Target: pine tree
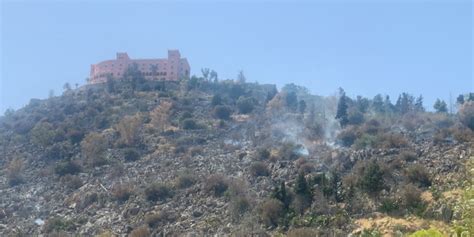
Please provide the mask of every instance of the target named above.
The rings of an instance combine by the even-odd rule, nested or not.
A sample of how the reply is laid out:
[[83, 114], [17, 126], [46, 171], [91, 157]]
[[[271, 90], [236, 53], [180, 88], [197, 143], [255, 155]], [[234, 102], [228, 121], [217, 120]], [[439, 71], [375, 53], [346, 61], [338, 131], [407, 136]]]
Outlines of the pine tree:
[[438, 98], [435, 103], [433, 107], [436, 111], [438, 113], [447, 113], [447, 105], [445, 101], [441, 100]]
[[298, 175], [294, 189], [295, 194], [299, 195], [307, 199], [308, 200], [312, 200], [312, 193], [307, 181], [305, 177], [303, 172], [302, 172]]
[[347, 111], [348, 109], [348, 99], [343, 90], [341, 88], [341, 95], [338, 104], [337, 111], [335, 119], [339, 120], [341, 127], [345, 127], [348, 123], [349, 122], [348, 117]]
[[424, 112], [425, 110], [423, 106], [423, 98], [421, 94], [416, 100], [415, 104], [414, 105], [415, 111], [420, 112]]
[[377, 94], [373, 99], [372, 103], [372, 107], [375, 112], [377, 113], [381, 113], [385, 112], [384, 103], [383, 98], [381, 94]]

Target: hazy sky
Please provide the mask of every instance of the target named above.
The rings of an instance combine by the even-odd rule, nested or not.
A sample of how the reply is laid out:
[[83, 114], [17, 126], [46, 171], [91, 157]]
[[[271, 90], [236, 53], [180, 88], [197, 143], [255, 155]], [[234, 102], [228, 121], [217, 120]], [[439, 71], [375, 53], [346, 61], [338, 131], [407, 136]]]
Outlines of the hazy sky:
[[249, 81], [282, 85], [292, 82], [308, 87], [315, 94], [330, 95], [336, 92], [338, 87], [343, 87], [350, 96], [360, 95], [372, 97], [377, 93], [390, 94], [394, 103], [398, 94], [402, 92], [425, 95], [425, 107], [431, 107], [437, 97], [448, 100], [451, 91], [454, 100], [459, 93], [474, 91], [473, 67], [472, 4], [470, 0], [422, 1], [395, 0], [389, 1], [306, 1], [206, 1], [198, 3], [194, 1], [163, 1], [156, 3], [149, 1], [101, 1], [22, 1], [2, 0], [1, 5], [1, 56], [0, 113], [10, 107], [16, 109], [28, 103], [30, 98], [45, 98], [51, 88], [59, 95], [65, 82], [83, 84], [90, 71], [90, 64], [114, 58], [117, 51], [126, 51], [131, 58], [157, 58], [166, 57], [167, 49], [179, 49], [191, 64], [191, 74], [200, 74], [201, 67], [208, 67], [217, 71], [220, 78], [235, 78], [238, 70], [243, 69]]

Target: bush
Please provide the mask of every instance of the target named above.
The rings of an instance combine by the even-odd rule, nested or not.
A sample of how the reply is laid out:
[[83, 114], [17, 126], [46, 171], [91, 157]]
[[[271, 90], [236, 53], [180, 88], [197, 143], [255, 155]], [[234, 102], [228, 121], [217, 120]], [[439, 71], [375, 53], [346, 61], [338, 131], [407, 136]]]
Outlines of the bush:
[[378, 137], [379, 143], [379, 147], [382, 148], [399, 148], [406, 147], [408, 144], [408, 142], [403, 135], [396, 133], [387, 133]]
[[140, 155], [137, 149], [132, 148], [128, 148], [124, 150], [124, 157], [125, 161], [130, 162], [132, 162], [138, 160], [140, 157]]
[[68, 188], [72, 190], [74, 190], [80, 188], [83, 184], [82, 180], [77, 176], [68, 174], [60, 178], [61, 182]]
[[268, 199], [260, 206], [259, 211], [260, 217], [263, 223], [267, 226], [277, 226], [281, 217], [284, 213], [284, 206], [282, 202], [278, 200], [274, 199]]
[[159, 225], [175, 219], [171, 213], [163, 211], [161, 211], [157, 213], [147, 214], [145, 217], [145, 223], [151, 228], [155, 228], [159, 226]]
[[266, 166], [263, 162], [254, 162], [250, 167], [250, 171], [251, 175], [255, 177], [262, 176], [267, 176], [271, 173], [270, 172]]
[[186, 130], [190, 130], [199, 129], [199, 127], [196, 121], [193, 119], [187, 118], [189, 119], [184, 119], [182, 122], [182, 128]]
[[31, 131], [30, 134], [32, 143], [33, 143], [43, 148], [44, 148], [50, 145], [54, 142], [55, 132], [53, 125], [47, 122], [38, 122]]
[[369, 193], [373, 193], [371, 194], [377, 193], [383, 189], [384, 187], [383, 172], [379, 164], [374, 160], [369, 162], [368, 162], [361, 166], [360, 167], [360, 173], [361, 173], [358, 181], [358, 185], [364, 190]]
[[23, 181], [22, 171], [23, 169], [23, 162], [20, 158], [16, 158], [9, 162], [9, 163], [7, 167], [6, 174], [7, 179], [8, 183], [10, 186], [14, 186], [22, 183]]
[[257, 151], [257, 160], [266, 160], [271, 157], [269, 156], [271, 155], [269, 150], [265, 148], [259, 148]]
[[205, 183], [204, 190], [209, 193], [213, 194], [215, 196], [220, 196], [228, 189], [229, 185], [227, 180], [223, 175], [219, 174], [215, 174], [208, 177]]
[[238, 219], [251, 208], [251, 204], [248, 198], [244, 196], [236, 196], [231, 199], [230, 206], [230, 211], [234, 219]]
[[465, 103], [464, 103], [460, 110], [459, 111], [459, 117], [461, 122], [467, 127], [474, 131], [474, 101], [470, 101]]
[[249, 97], [244, 97], [240, 96], [237, 102], [237, 107], [239, 111], [239, 113], [243, 114], [247, 114], [252, 112], [255, 106], [256, 102], [257, 101], [253, 98]]
[[117, 200], [120, 202], [123, 202], [128, 200], [133, 193], [133, 189], [131, 185], [124, 184], [120, 184], [113, 187], [112, 192], [112, 196]]
[[169, 186], [166, 185], [161, 183], [154, 183], [150, 185], [145, 189], [145, 195], [147, 200], [152, 201], [157, 201], [164, 200], [167, 198], [172, 196], [172, 192]]
[[46, 233], [49, 233], [61, 231], [71, 231], [75, 230], [75, 227], [72, 221], [65, 220], [60, 217], [55, 217], [48, 219], [45, 223], [42, 230]]
[[214, 116], [219, 119], [225, 120], [229, 120], [231, 113], [231, 108], [229, 106], [219, 105], [215, 107], [214, 112]]
[[411, 151], [405, 151], [401, 152], [398, 156], [399, 159], [407, 162], [415, 161], [418, 157], [419, 156], [415, 153]]
[[317, 229], [306, 227], [302, 227], [300, 228], [290, 229], [287, 234], [287, 237], [313, 237], [322, 235], [320, 233]]
[[404, 186], [402, 190], [401, 191], [401, 203], [404, 207], [410, 211], [421, 208], [423, 205], [423, 201], [421, 197], [421, 190], [411, 184], [407, 184], [409, 185]]
[[420, 186], [421, 187], [427, 187], [431, 186], [431, 179], [429, 173], [424, 166], [417, 164], [410, 166], [406, 171], [406, 175], [409, 181]]
[[215, 95], [212, 97], [211, 104], [213, 106], [221, 105], [222, 103], [222, 99], [220, 95]]
[[435, 229], [429, 229], [427, 230], [420, 230], [413, 233], [408, 236], [410, 237], [443, 237], [444, 235], [442, 233]]
[[363, 134], [362, 136], [356, 139], [354, 143], [354, 147], [357, 149], [363, 149], [368, 147], [370, 148], [374, 147], [377, 141], [377, 137], [373, 135], [367, 134]]
[[100, 133], [92, 132], [87, 135], [81, 143], [81, 147], [82, 153], [85, 159], [87, 164], [92, 167], [103, 165], [106, 163], [105, 154], [107, 149], [108, 143], [104, 136]]
[[195, 176], [195, 175], [188, 173], [183, 173], [177, 177], [175, 183], [176, 187], [181, 188], [186, 188], [190, 187], [195, 184], [197, 180]]
[[338, 143], [342, 145], [342, 146], [349, 147], [352, 145], [357, 138], [358, 136], [354, 127], [348, 127], [348, 128], [342, 131], [337, 135], [337, 139]]
[[382, 199], [380, 208], [379, 208], [381, 212], [388, 213], [386, 214], [391, 214], [399, 210], [399, 205], [397, 201], [393, 199], [389, 198], [384, 198], [386, 199]]
[[61, 161], [58, 163], [56, 165], [54, 169], [55, 173], [60, 176], [71, 175], [73, 175], [79, 173], [81, 170], [81, 166], [76, 162], [71, 160], [67, 160], [65, 161]]
[[118, 123], [115, 127], [120, 136], [119, 143], [129, 146], [136, 145], [138, 144], [138, 140], [139, 130], [142, 124], [142, 119], [141, 117], [138, 113], [137, 115], [131, 116], [127, 116]]

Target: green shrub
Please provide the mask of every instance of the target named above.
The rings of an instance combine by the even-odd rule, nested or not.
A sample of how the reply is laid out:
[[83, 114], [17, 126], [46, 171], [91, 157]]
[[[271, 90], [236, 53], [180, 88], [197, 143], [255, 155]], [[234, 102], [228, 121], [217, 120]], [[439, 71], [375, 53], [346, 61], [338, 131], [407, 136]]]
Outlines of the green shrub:
[[194, 119], [188, 118], [189, 119], [184, 119], [182, 122], [182, 128], [186, 130], [190, 130], [199, 129], [199, 127], [197, 123]]
[[367, 192], [372, 194], [377, 193], [383, 189], [384, 187], [383, 172], [379, 164], [374, 160], [369, 162], [368, 162], [361, 166], [361, 172], [358, 183], [361, 188]]
[[408, 236], [410, 237], [443, 237], [444, 235], [439, 231], [435, 229], [429, 229], [427, 230], [420, 230], [413, 233]]
[[131, 162], [138, 160], [140, 158], [140, 154], [137, 149], [131, 148], [126, 148], [124, 151], [124, 157], [125, 161], [130, 162]]
[[188, 173], [183, 173], [177, 177], [175, 183], [176, 187], [181, 188], [186, 188], [190, 187], [196, 183], [197, 181], [197, 179], [195, 175]]
[[117, 200], [120, 202], [123, 202], [128, 200], [133, 193], [133, 189], [131, 185], [125, 184], [121, 184], [114, 186], [112, 190], [112, 196]]
[[58, 163], [56, 165], [54, 169], [55, 173], [60, 176], [64, 176], [70, 174], [68, 175], [73, 175], [79, 173], [81, 170], [81, 166], [76, 162], [71, 160], [67, 160], [65, 161], [61, 161]]
[[266, 160], [270, 158], [270, 154], [271, 155], [269, 150], [265, 148], [259, 148], [257, 151], [257, 160]]
[[73, 222], [68, 220], [64, 220], [63, 218], [59, 217], [55, 217], [48, 219], [45, 223], [42, 230], [46, 233], [50, 233], [60, 231], [71, 231], [75, 230], [75, 227]]
[[381, 212], [383, 212], [389, 214], [396, 212], [399, 210], [399, 205], [397, 201], [393, 199], [389, 198], [384, 198], [386, 199], [382, 199], [380, 208], [379, 208]]
[[321, 235], [319, 231], [318, 230], [314, 228], [305, 227], [302, 227], [298, 228], [290, 229], [287, 234], [287, 237], [312, 237], [319, 236]]
[[244, 97], [240, 96], [237, 102], [237, 107], [239, 111], [239, 113], [243, 114], [247, 114], [252, 112], [254, 109], [256, 103], [257, 103], [255, 99], [250, 97]]
[[167, 198], [172, 196], [172, 192], [171, 188], [167, 185], [162, 183], [154, 183], [150, 185], [145, 189], [145, 196], [147, 200], [152, 201], [161, 201], [166, 199]]
[[336, 138], [337, 138], [337, 142], [342, 145], [342, 146], [349, 147], [354, 143], [358, 136], [356, 129], [353, 127], [349, 127], [339, 133]]
[[363, 134], [362, 136], [356, 139], [354, 143], [354, 147], [357, 149], [370, 148], [374, 147], [377, 141], [377, 140], [376, 136], [368, 134]]
[[231, 112], [231, 108], [229, 106], [219, 105], [215, 107], [214, 112], [214, 116], [219, 119], [225, 120], [229, 120], [230, 118]]

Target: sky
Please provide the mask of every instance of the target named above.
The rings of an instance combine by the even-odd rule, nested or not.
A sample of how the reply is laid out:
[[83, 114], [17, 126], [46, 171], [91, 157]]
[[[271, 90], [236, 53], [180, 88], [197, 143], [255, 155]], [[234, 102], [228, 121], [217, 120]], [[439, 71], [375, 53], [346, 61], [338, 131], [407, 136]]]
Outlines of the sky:
[[235, 78], [239, 70], [243, 70], [248, 81], [275, 84], [280, 88], [287, 83], [293, 83], [307, 87], [312, 93], [325, 96], [335, 94], [340, 86], [351, 96], [361, 95], [371, 98], [378, 93], [390, 95], [394, 103], [399, 93], [407, 92], [417, 96], [421, 93], [425, 99], [425, 107], [431, 108], [437, 97], [449, 101], [451, 95], [453, 102], [460, 93], [474, 92], [473, 65], [473, 6], [471, 0], [398, 0], [376, 0], [292, 1], [288, 0], [262, 1], [92, 1], [26, 1], [0, 0], [1, 13], [0, 114], [8, 108], [17, 109], [27, 104], [31, 98], [47, 98], [50, 90], [54, 90], [56, 95], [61, 94], [65, 83], [84, 85], [90, 71], [90, 65], [101, 61], [115, 58], [116, 52], [127, 52], [131, 58], [165, 58], [169, 49], [178, 49], [191, 65], [191, 74], [201, 75], [200, 68], [210, 68], [217, 71], [220, 79]]

